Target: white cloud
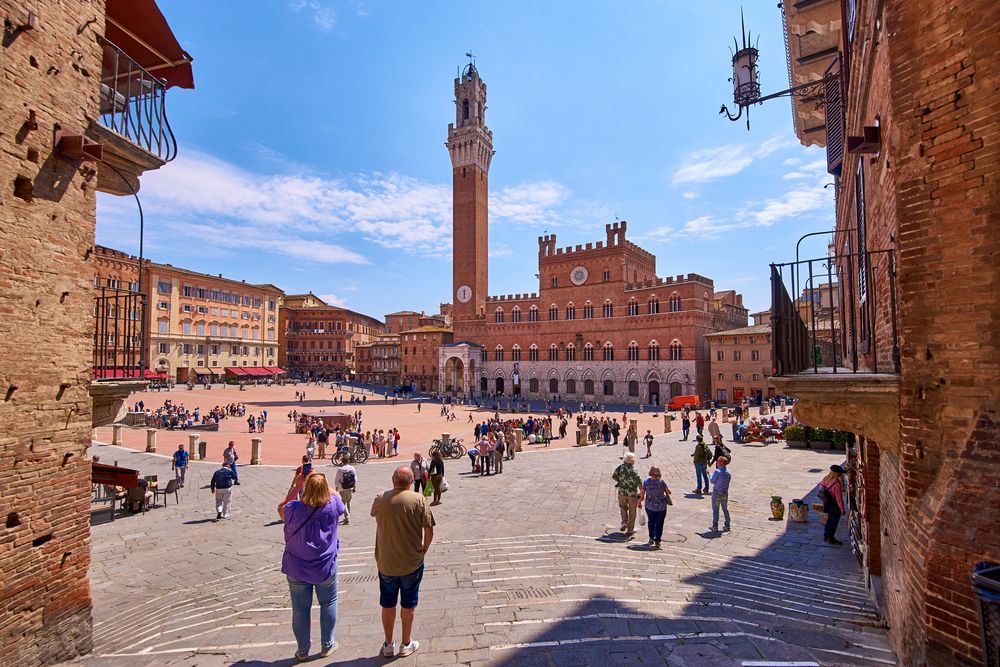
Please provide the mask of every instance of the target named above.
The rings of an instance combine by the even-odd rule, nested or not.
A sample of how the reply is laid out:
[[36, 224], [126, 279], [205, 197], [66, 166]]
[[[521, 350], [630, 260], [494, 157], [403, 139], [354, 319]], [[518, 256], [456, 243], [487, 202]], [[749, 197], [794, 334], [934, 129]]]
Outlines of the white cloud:
[[652, 243], [659, 243], [672, 240], [676, 234], [675, 230], [672, 226], [666, 225], [661, 225], [642, 235], [639, 240]]
[[676, 186], [685, 183], [704, 183], [738, 174], [758, 159], [764, 158], [774, 153], [798, 145], [793, 136], [776, 135], [758, 144], [733, 144], [712, 148], [701, 149], [688, 154], [683, 159], [681, 165], [672, 175], [672, 184]]
[[321, 299], [328, 304], [332, 306], [345, 307], [347, 306], [346, 300], [343, 298], [331, 293], [330, 293], [316, 295]]
[[826, 172], [827, 164], [826, 159], [815, 161], [798, 166], [796, 171], [792, 171], [783, 175], [783, 180], [792, 180], [808, 178], [812, 178], [818, 175]]
[[691, 200], [696, 199], [699, 195], [699, 193], [692, 191], [687, 191], [682, 194], [682, 197], [687, 200]]
[[758, 227], [770, 227], [779, 221], [825, 210], [832, 216], [833, 212], [833, 202], [830, 194], [824, 187], [825, 176], [813, 185], [805, 185], [789, 191], [780, 196], [759, 202], [752, 202], [745, 208], [724, 221], [716, 220], [712, 215], [704, 215], [687, 222], [684, 226], [685, 233], [706, 238], [712, 238], [729, 231]]
[[[209, 240], [227, 248], [255, 249], [295, 259], [328, 264], [369, 262], [364, 256], [337, 239], [349, 239], [353, 246], [360, 240], [388, 248], [430, 257], [447, 256], [451, 250], [452, 207], [450, 186], [393, 174], [374, 173], [331, 178], [306, 170], [297, 174], [257, 174], [202, 152], [188, 149], [168, 167], [144, 176], [141, 197], [147, 213], [147, 233], [158, 239], [184, 238]], [[507, 223], [539, 225], [559, 224], [558, 207], [567, 200], [568, 190], [556, 182], [544, 181], [503, 188], [491, 201], [491, 219]], [[101, 197], [101, 217], [117, 227], [130, 224], [135, 214], [123, 201]]]
[[315, 27], [323, 32], [329, 32], [336, 26], [336, 15], [333, 9], [318, 0], [293, 0], [289, 5], [290, 9], [296, 13], [303, 13], [311, 19]]

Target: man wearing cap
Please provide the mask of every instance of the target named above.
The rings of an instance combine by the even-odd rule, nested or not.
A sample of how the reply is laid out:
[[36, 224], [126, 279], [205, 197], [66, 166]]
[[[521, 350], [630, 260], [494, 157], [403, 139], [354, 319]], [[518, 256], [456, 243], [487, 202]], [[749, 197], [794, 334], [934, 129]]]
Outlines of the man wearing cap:
[[843, 489], [841, 479], [846, 472], [840, 465], [830, 465], [830, 471], [820, 483], [819, 495], [824, 507], [823, 511], [828, 515], [824, 530], [824, 541], [835, 546], [839, 546], [843, 543], [835, 538], [837, 528], [844, 511]]
[[173, 454], [172, 461], [172, 467], [175, 473], [175, 477], [179, 487], [183, 487], [189, 460], [189, 454], [185, 449], [183, 444], [178, 444], [178, 450]]

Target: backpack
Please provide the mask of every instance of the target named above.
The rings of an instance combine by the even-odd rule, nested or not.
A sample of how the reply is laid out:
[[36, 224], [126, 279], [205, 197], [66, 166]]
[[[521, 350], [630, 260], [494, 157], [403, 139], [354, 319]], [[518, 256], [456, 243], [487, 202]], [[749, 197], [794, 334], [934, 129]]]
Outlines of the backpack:
[[356, 482], [356, 478], [355, 471], [351, 470], [345, 470], [342, 477], [342, 488], [345, 490], [354, 490]]

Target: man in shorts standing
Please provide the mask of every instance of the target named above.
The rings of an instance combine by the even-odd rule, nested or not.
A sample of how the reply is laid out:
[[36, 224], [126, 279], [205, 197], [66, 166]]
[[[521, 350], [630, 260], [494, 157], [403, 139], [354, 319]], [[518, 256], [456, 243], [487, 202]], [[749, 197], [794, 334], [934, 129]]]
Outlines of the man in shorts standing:
[[424, 568], [424, 558], [433, 538], [434, 519], [425, 497], [411, 490], [413, 483], [413, 472], [409, 466], [399, 466], [392, 475], [393, 488], [378, 495], [373, 502], [371, 514], [376, 520], [375, 558], [379, 573], [381, 616], [385, 637], [381, 653], [385, 657], [394, 657], [395, 645], [393, 638], [397, 600], [401, 608], [402, 640], [398, 657], [409, 656], [419, 648], [419, 643], [410, 637]]

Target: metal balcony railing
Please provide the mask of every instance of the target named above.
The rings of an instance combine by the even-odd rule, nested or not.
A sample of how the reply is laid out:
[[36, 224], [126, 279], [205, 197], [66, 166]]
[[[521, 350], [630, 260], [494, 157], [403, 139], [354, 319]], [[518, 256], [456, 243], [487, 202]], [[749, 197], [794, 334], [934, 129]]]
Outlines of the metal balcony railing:
[[166, 86], [163, 80], [157, 78], [143, 68], [116, 45], [102, 37], [100, 41], [103, 48], [103, 54], [100, 93], [100, 124], [115, 133], [165, 162], [169, 162], [176, 156], [177, 148], [176, 140], [166, 116], [165, 105]]
[[770, 265], [772, 294], [772, 343], [773, 375], [784, 376], [805, 372], [818, 373], [899, 373], [899, 358], [894, 254], [892, 250], [880, 250]]
[[95, 330], [93, 364], [93, 373], [96, 380], [111, 380], [125, 378], [144, 378], [143, 347], [146, 300], [145, 295], [137, 292], [102, 287], [96, 295], [94, 308]]

